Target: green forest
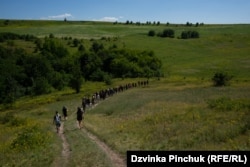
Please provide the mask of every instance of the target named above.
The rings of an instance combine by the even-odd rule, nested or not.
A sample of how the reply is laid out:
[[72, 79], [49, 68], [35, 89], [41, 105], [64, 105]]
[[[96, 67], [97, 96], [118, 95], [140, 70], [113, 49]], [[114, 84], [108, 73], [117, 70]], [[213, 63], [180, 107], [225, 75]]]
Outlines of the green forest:
[[[49, 93], [54, 90], [61, 90], [69, 86], [79, 94], [81, 86], [84, 81], [102, 81], [107, 84], [111, 84], [113, 78], [158, 77], [162, 76], [161, 71], [162, 63], [160, 59], [156, 57], [153, 51], [147, 50], [132, 50], [125, 47], [118, 47], [115, 43], [111, 46], [105, 45], [104, 41], [111, 40], [109, 39], [96, 40], [90, 39], [88, 44], [85, 45], [83, 41], [69, 37], [62, 38], [58, 38], [51, 34], [43, 38], [39, 38], [33, 35], [22, 35], [5, 32], [0, 34], [0, 103], [9, 104], [13, 103], [17, 98], [28, 95], [39, 95]], [[68, 45], [76, 50], [69, 49]], [[15, 44], [17, 42], [20, 44]]]

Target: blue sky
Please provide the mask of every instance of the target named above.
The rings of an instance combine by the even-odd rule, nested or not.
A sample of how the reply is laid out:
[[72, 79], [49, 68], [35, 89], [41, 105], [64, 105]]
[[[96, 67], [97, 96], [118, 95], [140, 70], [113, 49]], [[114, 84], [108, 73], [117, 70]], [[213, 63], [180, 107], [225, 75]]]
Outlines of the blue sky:
[[0, 4], [0, 19], [13, 19], [56, 20], [63, 20], [65, 17], [69, 20], [81, 20], [110, 21], [126, 22], [127, 20], [135, 22], [158, 21], [162, 23], [170, 22], [171, 23], [186, 23], [187, 21], [192, 23], [201, 22], [208, 24], [216, 24], [220, 23], [225, 24], [230, 23], [250, 23], [250, 0], [1, 0]]

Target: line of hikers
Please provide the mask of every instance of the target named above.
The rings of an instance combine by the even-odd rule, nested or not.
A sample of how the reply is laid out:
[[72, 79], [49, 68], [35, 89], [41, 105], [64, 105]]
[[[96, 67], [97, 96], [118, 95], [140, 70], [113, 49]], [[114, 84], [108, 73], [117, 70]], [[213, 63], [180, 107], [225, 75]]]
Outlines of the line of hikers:
[[[109, 88], [105, 90], [100, 90], [100, 91], [93, 94], [91, 98], [89, 96], [88, 98], [84, 97], [82, 99], [82, 107], [77, 107], [76, 118], [78, 122], [78, 126], [80, 130], [83, 126], [82, 125], [82, 121], [84, 118], [84, 114], [86, 110], [87, 107], [90, 107], [96, 104], [101, 100], [105, 100], [108, 97], [110, 97], [117, 93], [122, 92], [128, 89], [141, 86], [147, 86], [149, 83], [148, 79], [147, 81], [139, 81], [136, 83], [130, 83], [122, 86], [121, 84], [120, 86], [113, 88]], [[57, 110], [53, 118], [53, 124], [55, 124], [57, 133], [59, 133], [61, 125], [61, 120], [62, 120], [61, 116]], [[62, 111], [63, 117], [66, 122], [68, 115], [68, 110], [66, 106], [63, 106]]]
[[149, 83], [148, 79], [147, 81], [138, 81], [138, 83], [136, 83], [136, 82], [123, 85], [118, 86], [113, 88], [109, 88], [105, 90], [100, 90], [100, 91], [95, 93], [91, 96], [85, 97], [82, 98], [82, 107], [85, 111], [86, 107], [90, 107], [94, 105], [100, 101], [100, 100], [104, 100], [108, 97], [113, 96], [113, 95], [131, 88], [142, 86], [147, 86]]

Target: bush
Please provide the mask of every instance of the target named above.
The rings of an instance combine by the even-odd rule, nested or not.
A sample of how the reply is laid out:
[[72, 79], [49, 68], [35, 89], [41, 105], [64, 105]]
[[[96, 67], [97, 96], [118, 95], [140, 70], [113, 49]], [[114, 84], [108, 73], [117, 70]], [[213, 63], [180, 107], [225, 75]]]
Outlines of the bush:
[[148, 36], [155, 36], [155, 31], [154, 30], [150, 30], [148, 33]]
[[181, 38], [184, 39], [195, 38], [199, 38], [199, 33], [196, 31], [183, 31], [181, 34]]
[[230, 85], [230, 81], [232, 78], [232, 76], [224, 72], [216, 72], [213, 77], [212, 80], [214, 84], [214, 86], [226, 86]]
[[167, 37], [174, 38], [175, 34], [174, 30], [170, 29], [165, 29], [163, 32], [161, 37]]

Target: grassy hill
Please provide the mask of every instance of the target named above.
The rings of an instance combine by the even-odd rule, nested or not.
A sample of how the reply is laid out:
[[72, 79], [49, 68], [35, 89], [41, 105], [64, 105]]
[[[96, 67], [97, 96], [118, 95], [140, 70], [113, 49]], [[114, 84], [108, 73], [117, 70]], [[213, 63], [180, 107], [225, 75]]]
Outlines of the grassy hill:
[[[92, 22], [65, 22], [43, 21], [9, 21], [8, 26], [3, 19], [0, 23], [0, 32], [12, 32], [20, 34], [30, 34], [40, 37], [48, 36], [52, 33], [57, 37], [70, 37], [82, 39], [87, 44], [92, 39], [100, 39], [104, 37], [114, 37], [115, 41], [103, 41], [107, 45], [117, 44], [122, 47], [138, 50], [153, 50], [158, 57], [163, 61], [164, 78], [159, 79], [149, 78], [149, 86], [133, 88], [102, 101], [94, 108], [87, 111], [84, 121], [85, 128], [97, 136], [124, 157], [127, 150], [219, 150], [250, 150], [250, 86], [249, 82], [250, 54], [250, 25], [206, 25], [198, 27], [187, 27], [183, 25], [158, 26], [150, 25], [140, 25], [142, 26]], [[56, 166], [60, 160], [62, 147], [60, 137], [55, 133], [55, 129], [52, 123], [52, 118], [56, 110], [61, 111], [63, 104], [69, 108], [69, 119], [64, 122], [66, 138], [72, 150], [69, 162], [73, 166], [84, 163], [86, 167], [96, 164], [100, 166], [110, 166], [110, 162], [104, 154], [86, 135], [76, 128], [75, 112], [77, 107], [81, 105], [81, 98], [100, 90], [142, 80], [144, 78], [128, 79], [113, 79], [113, 84], [109, 86], [99, 82], [86, 82], [82, 85], [81, 94], [75, 94], [73, 90], [69, 89], [46, 95], [22, 98], [15, 102], [11, 108], [3, 109], [1, 105], [0, 118], [0, 166]], [[230, 87], [213, 87], [211, 79], [215, 71], [225, 71], [234, 76]], [[166, 28], [175, 29], [176, 38], [147, 37], [148, 30], [160, 32]], [[197, 30], [200, 34], [200, 38], [183, 40], [178, 38], [183, 30]], [[22, 46], [32, 52], [32, 43], [15, 40], [15, 45]], [[69, 47], [73, 53], [76, 48]]]
[[[114, 37], [118, 39], [117, 41], [105, 42], [111, 45], [114, 43], [120, 46], [138, 50], [153, 50], [155, 53], [163, 62], [165, 76], [179, 77], [182, 78], [210, 79], [215, 70], [223, 70], [228, 71], [235, 76], [237, 80], [248, 80], [249, 62], [248, 63], [250, 49], [249, 45], [250, 37], [250, 25], [205, 25], [197, 27], [187, 27], [184, 25], [162, 25], [158, 26], [154, 25], [129, 25], [108, 23], [96, 22], [73, 22], [51, 21], [9, 21], [9, 25], [4, 25], [4, 19], [0, 23], [0, 32], [12, 32], [20, 34], [31, 34], [40, 37], [49, 36], [50, 33], [57, 37], [69, 37], [83, 39], [87, 46], [90, 39], [100, 39], [103, 37]], [[175, 30], [175, 38], [148, 37], [147, 34], [149, 30], [153, 30], [158, 33], [168, 28]], [[186, 31], [189, 30], [193, 30], [198, 31], [200, 35], [200, 39], [193, 39], [183, 40], [177, 38], [180, 37], [182, 31]]]

